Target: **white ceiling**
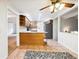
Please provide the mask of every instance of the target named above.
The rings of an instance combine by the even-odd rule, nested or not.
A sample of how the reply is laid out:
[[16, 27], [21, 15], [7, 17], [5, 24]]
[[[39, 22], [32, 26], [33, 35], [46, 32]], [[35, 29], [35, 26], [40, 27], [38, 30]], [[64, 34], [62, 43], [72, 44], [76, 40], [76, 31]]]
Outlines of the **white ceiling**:
[[[75, 7], [75, 8], [68, 12], [62, 15], [62, 18], [65, 19], [76, 16], [77, 14], [78, 16], [78, 7]], [[78, 18], [77, 16], [76, 18]]]
[[31, 18], [35, 19], [35, 20], [39, 18], [40, 11], [39, 10], [39, 9], [48, 5], [51, 4], [49, 0], [7, 0], [9, 1], [9, 5], [20, 13], [22, 14], [22, 13], [26, 14], [31, 15]]
[[[34, 14], [34, 13], [39, 11], [39, 9], [45, 6], [50, 4], [50, 1], [48, 0], [9, 0], [9, 4], [14, 8], [16, 8], [16, 10], [17, 10], [21, 13], [29, 13]], [[34, 12], [33, 13], [33, 11], [34, 11]]]
[[[34, 20], [39, 20], [39, 19], [43, 20], [51, 17], [51, 12], [50, 14], [49, 9], [47, 9], [41, 12], [38, 10], [41, 8], [51, 4], [50, 0], [8, 0], [9, 4], [9, 6], [10, 6], [16, 10], [18, 12], [22, 14], [29, 15], [30, 15], [30, 19], [31, 18]], [[63, 0], [67, 2], [69, 1], [70, 3], [71, 0]], [[77, 0], [73, 0], [72, 1], [76, 1]]]

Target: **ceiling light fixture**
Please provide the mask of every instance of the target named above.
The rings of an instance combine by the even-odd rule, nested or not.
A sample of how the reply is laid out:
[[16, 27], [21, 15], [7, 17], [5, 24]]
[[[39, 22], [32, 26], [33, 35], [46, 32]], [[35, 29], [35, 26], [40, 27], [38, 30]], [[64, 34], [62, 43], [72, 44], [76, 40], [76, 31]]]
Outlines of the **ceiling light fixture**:
[[63, 2], [61, 1], [63, 0], [49, 0], [51, 1], [51, 5], [46, 6], [40, 9], [40, 11], [46, 9], [46, 8], [50, 8], [51, 13], [55, 12], [59, 10], [61, 10], [65, 7], [69, 7], [70, 8], [74, 6], [74, 4]]

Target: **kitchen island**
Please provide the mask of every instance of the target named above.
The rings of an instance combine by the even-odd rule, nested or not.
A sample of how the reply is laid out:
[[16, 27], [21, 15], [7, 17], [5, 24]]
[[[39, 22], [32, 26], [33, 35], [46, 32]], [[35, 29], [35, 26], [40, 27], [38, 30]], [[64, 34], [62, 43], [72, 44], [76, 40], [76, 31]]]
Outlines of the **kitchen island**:
[[44, 44], [45, 34], [47, 32], [20, 32], [20, 45], [44, 45], [45, 43]]

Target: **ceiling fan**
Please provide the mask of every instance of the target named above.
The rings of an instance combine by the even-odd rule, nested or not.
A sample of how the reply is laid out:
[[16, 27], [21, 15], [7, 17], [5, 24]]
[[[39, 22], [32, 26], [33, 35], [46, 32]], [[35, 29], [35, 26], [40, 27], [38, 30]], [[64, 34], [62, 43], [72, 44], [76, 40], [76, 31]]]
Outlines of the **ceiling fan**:
[[[56, 12], [54, 11], [59, 10], [60, 6], [63, 7], [60, 5], [64, 5], [64, 7], [69, 7], [70, 8], [74, 6], [74, 4], [62, 2], [62, 0], [49, 0], [51, 1], [51, 5], [46, 6], [40, 9], [40, 11], [41, 11], [52, 6], [53, 6], [51, 13]], [[58, 5], [58, 6], [57, 7], [57, 5]]]

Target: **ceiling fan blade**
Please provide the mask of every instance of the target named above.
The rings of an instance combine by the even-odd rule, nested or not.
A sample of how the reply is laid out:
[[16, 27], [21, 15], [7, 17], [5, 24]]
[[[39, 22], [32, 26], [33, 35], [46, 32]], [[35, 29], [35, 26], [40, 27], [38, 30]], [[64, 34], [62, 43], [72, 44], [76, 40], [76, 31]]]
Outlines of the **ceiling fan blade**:
[[70, 8], [74, 6], [76, 4], [66, 3], [65, 2], [65, 7], [69, 7]]
[[47, 6], [46, 6], [40, 9], [40, 11], [41, 11], [53, 5], [49, 5]]
[[62, 1], [60, 0], [50, 0], [52, 4], [56, 4], [57, 3]]
[[53, 4], [54, 7], [51, 13], [53, 13], [55, 10], [55, 4]]
[[61, 0], [59, 1], [65, 5], [64, 7], [69, 7], [70, 8], [74, 6], [76, 4], [72, 3], [70, 3], [63, 1], [65, 0]]

